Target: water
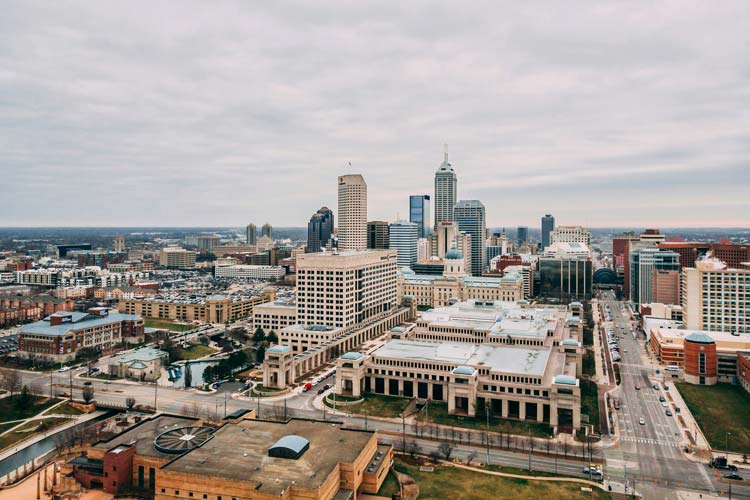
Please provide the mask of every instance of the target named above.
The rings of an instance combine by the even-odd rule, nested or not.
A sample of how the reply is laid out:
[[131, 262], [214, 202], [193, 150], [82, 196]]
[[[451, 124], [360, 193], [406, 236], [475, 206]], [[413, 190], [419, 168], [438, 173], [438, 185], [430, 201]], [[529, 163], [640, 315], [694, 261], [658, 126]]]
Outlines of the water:
[[11, 455], [0, 462], [0, 478], [17, 469], [27, 463], [47, 453], [55, 448], [55, 443], [54, 436], [60, 432], [71, 432], [75, 429], [88, 426], [111, 416], [115, 412], [107, 412], [97, 417], [69, 428], [50, 434], [45, 438]]
[[185, 371], [190, 368], [192, 381], [191, 387], [200, 387], [203, 383], [203, 374], [206, 367], [218, 364], [218, 361], [192, 361], [179, 364], [181, 373], [180, 377], [173, 381], [175, 387], [184, 388], [185, 386]]

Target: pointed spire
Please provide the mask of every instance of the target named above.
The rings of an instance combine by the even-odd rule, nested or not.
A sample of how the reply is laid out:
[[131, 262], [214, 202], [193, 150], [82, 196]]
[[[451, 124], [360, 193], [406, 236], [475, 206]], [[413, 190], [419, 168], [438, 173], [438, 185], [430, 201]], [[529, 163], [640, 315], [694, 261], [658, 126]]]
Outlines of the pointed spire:
[[446, 163], [448, 160], [448, 144], [446, 143], [444, 143], [444, 159]]

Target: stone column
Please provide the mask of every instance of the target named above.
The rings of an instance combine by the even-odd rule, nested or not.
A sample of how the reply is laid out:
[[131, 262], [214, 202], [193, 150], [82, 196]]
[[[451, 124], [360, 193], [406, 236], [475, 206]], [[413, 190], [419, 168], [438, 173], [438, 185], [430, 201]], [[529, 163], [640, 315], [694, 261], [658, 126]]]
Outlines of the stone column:
[[519, 419], [522, 420], [526, 420], [526, 404], [525, 400], [521, 400], [519, 403]]
[[507, 418], [508, 416], [508, 409], [509, 403], [508, 405], [508, 400], [504, 398], [500, 398], [501, 404], [501, 414], [502, 418]]
[[544, 403], [537, 403], [537, 422], [543, 422], [544, 416]]

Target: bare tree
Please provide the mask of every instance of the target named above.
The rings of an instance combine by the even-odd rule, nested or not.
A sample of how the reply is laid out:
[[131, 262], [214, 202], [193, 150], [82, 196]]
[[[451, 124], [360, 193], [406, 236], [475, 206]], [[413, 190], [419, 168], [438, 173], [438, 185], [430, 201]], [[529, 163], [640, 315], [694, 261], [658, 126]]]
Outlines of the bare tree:
[[448, 443], [442, 443], [438, 446], [438, 450], [440, 453], [445, 459], [445, 460], [449, 460], [453, 451], [454, 448], [452, 444]]
[[15, 370], [9, 369], [2, 372], [0, 379], [0, 383], [3, 389], [9, 392], [11, 399], [15, 393], [19, 392], [22, 386], [22, 382], [19, 373]]
[[92, 386], [87, 386], [82, 389], [82, 397], [85, 403], [88, 404], [93, 400], [94, 396], [94, 390]]
[[130, 396], [126, 398], [125, 403], [127, 409], [130, 410], [135, 406], [136, 400], [134, 397]]
[[477, 451], [473, 450], [468, 454], [467, 459], [467, 465], [471, 465], [471, 463], [477, 456]]
[[412, 459], [415, 459], [417, 455], [421, 452], [421, 448], [418, 443], [414, 440], [413, 440], [407, 444], [407, 448], [406, 450], [410, 455]]
[[432, 450], [429, 454], [430, 457], [433, 463], [438, 463], [440, 459], [440, 452], [436, 450]]

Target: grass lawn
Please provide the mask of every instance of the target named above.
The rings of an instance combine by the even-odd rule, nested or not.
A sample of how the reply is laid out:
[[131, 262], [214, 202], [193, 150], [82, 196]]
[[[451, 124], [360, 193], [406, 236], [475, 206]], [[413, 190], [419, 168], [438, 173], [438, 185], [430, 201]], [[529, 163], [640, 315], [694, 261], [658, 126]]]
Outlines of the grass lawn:
[[66, 415], [75, 416], [83, 414], [81, 411], [66, 403], [62, 405], [58, 406], [53, 409], [47, 410], [45, 413], [47, 414]]
[[391, 498], [394, 493], [400, 492], [400, 487], [398, 481], [393, 473], [389, 472], [380, 489], [377, 493], [377, 496], [383, 496], [381, 497]]
[[19, 423], [2, 423], [4, 424], [0, 424], [0, 434], [1, 434], [6, 431], [18, 424]]
[[712, 386], [703, 386], [684, 383], [675, 384], [701, 429], [713, 448], [717, 450], [724, 450], [726, 446], [725, 432], [731, 432], [727, 443], [730, 451], [741, 453], [750, 453], [750, 396], [741, 387], [723, 383]]
[[163, 329], [175, 332], [182, 332], [190, 330], [197, 327], [193, 325], [178, 324], [168, 320], [157, 319], [153, 318], [148, 318], [144, 320], [144, 326], [148, 328], [156, 328]]
[[198, 344], [199, 345], [193, 345], [186, 349], [176, 349], [176, 356], [178, 360], [191, 360], [204, 357], [211, 354], [212, 354], [218, 351], [213, 348], [206, 346]]
[[420, 489], [419, 500], [496, 500], [530, 498], [553, 498], [557, 500], [590, 499], [608, 499], [609, 494], [596, 488], [591, 492], [581, 492], [581, 484], [571, 483], [560, 483], [499, 477], [445, 466], [436, 466], [434, 472], [421, 472], [418, 466], [409, 465], [399, 460], [395, 466], [396, 470], [411, 475], [417, 482]]
[[597, 385], [593, 382], [584, 380], [580, 380], [581, 398], [581, 413], [589, 415], [589, 422], [594, 426], [595, 432], [599, 433], [600, 431], [598, 395], [598, 390]]
[[[486, 418], [482, 417], [466, 417], [448, 414], [447, 404], [431, 402], [426, 411], [423, 409], [420, 415], [426, 417], [430, 422], [438, 424], [481, 430], [486, 430]], [[524, 421], [491, 417], [490, 416], [489, 427], [490, 432], [497, 432], [501, 431], [519, 435], [529, 435], [529, 433], [534, 437], [546, 438], [552, 436], [552, 428], [547, 424], [530, 421]], [[482, 409], [478, 414], [484, 414]]]
[[[364, 402], [356, 405], [351, 405], [336, 407], [341, 410], [364, 415], [366, 411], [368, 415], [389, 418], [395, 418], [400, 416], [409, 404], [411, 400], [406, 398], [367, 393]], [[331, 399], [327, 397], [324, 401], [328, 407], [333, 408], [333, 403]]]
[[23, 408], [16, 408], [16, 401], [21, 397], [17, 394], [12, 397], [7, 397], [0, 400], [0, 420], [4, 422], [28, 418], [37, 414], [57, 403], [60, 400], [34, 396], [29, 396], [30, 404]]
[[[46, 432], [70, 420], [69, 419], [52, 417], [28, 422], [17, 429], [4, 435], [0, 436], [0, 449], [6, 448], [20, 441], [31, 437], [41, 432]], [[40, 429], [40, 425], [45, 426]]]

